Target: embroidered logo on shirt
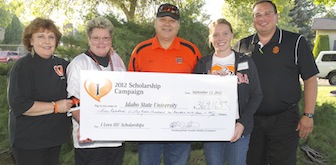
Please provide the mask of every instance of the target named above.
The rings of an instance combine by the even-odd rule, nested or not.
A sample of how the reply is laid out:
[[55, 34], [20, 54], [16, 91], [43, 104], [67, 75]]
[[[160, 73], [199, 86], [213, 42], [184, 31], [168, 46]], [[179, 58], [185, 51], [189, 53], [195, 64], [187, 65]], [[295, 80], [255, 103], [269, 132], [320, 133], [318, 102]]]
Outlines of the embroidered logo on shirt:
[[58, 66], [54, 66], [54, 70], [57, 75], [62, 79], [65, 79], [64, 74], [64, 70], [62, 65], [56, 65]]
[[278, 54], [279, 52], [280, 51], [278, 46], [274, 46], [273, 49], [273, 54]]
[[176, 63], [178, 64], [182, 64], [183, 60], [182, 57], [176, 57]]

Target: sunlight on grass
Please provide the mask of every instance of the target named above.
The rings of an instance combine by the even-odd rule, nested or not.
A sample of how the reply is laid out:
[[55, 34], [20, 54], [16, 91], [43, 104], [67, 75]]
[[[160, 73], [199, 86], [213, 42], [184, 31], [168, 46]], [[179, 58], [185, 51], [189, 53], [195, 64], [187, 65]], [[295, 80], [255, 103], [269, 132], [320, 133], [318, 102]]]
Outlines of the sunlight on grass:
[[336, 90], [336, 87], [334, 86], [319, 86], [318, 89], [317, 106], [319, 106], [323, 104], [323, 103], [336, 104], [336, 97], [334, 96], [330, 96], [330, 91], [335, 90]]

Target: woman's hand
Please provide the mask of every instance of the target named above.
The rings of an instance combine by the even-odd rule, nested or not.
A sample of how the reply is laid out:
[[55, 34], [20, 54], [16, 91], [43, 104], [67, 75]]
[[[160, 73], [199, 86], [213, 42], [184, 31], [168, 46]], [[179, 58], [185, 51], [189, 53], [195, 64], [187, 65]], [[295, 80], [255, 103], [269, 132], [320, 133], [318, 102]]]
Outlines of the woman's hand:
[[222, 70], [215, 70], [210, 74], [223, 76], [229, 75], [227, 73]]
[[238, 121], [235, 125], [235, 129], [234, 134], [230, 141], [231, 142], [235, 142], [240, 139], [244, 130], [244, 126], [240, 123]]
[[72, 100], [68, 99], [61, 99], [63, 100], [59, 100], [54, 103], [57, 105], [58, 109], [58, 113], [67, 113], [65, 112], [69, 111], [73, 104]]
[[78, 128], [77, 133], [78, 142], [81, 143], [89, 143], [94, 142], [89, 138], [83, 140], [80, 140], [80, 128]]

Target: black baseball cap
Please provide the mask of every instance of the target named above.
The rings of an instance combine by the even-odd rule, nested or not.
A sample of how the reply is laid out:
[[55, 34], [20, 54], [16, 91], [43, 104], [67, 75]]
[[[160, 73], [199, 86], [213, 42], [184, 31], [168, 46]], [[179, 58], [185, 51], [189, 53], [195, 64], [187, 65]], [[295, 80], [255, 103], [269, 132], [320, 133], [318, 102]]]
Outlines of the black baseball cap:
[[159, 6], [156, 17], [160, 17], [169, 16], [175, 19], [175, 20], [179, 20], [180, 18], [180, 16], [179, 9], [174, 5], [167, 3], [168, 4], [163, 4]]

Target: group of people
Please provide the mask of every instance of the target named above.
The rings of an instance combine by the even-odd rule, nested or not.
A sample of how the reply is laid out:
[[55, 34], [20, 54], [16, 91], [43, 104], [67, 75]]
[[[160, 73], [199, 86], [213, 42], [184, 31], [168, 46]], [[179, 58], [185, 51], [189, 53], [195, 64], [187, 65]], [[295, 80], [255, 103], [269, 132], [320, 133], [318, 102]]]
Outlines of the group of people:
[[[233, 136], [230, 141], [204, 142], [204, 151], [207, 164], [212, 165], [222, 165], [226, 162], [230, 165], [285, 165], [296, 165], [296, 151], [300, 137], [306, 139], [313, 130], [313, 118], [317, 92], [317, 84], [316, 75], [318, 71], [310, 48], [302, 35], [283, 30], [277, 27], [278, 15], [276, 6], [272, 1], [262, 0], [255, 3], [253, 7], [253, 20], [256, 33], [241, 40], [231, 48], [231, 42], [234, 37], [234, 33], [230, 23], [222, 17], [209, 25], [209, 45], [215, 49], [208, 55], [202, 57], [198, 48], [192, 43], [177, 36], [180, 26], [180, 10], [173, 4], [163, 4], [159, 6], [154, 23], [156, 33], [154, 37], [140, 43], [133, 49], [127, 70], [122, 60], [112, 47], [112, 41], [114, 28], [111, 22], [103, 17], [94, 18], [87, 23], [87, 32], [89, 49], [73, 59], [70, 63], [63, 59], [55, 56], [54, 52], [60, 42], [61, 34], [51, 19], [37, 18], [25, 28], [22, 41], [29, 54], [16, 62], [10, 72], [9, 79], [8, 96], [10, 108], [10, 118], [9, 123], [11, 148], [17, 165], [58, 165], [61, 145], [71, 141], [71, 127], [73, 141], [75, 149], [75, 165], [121, 165], [124, 154], [124, 147], [123, 142], [110, 141], [94, 141], [90, 139], [80, 140], [80, 70], [182, 73], [207, 74], [213, 74], [221, 76], [228, 76], [235, 75], [238, 79], [237, 87], [239, 116], [236, 120]], [[138, 142], [139, 165], [159, 165], [163, 156], [164, 165], [187, 165], [191, 148], [191, 142]], [[301, 98], [301, 88], [299, 76], [304, 80], [304, 113], [300, 115], [298, 103]]]

